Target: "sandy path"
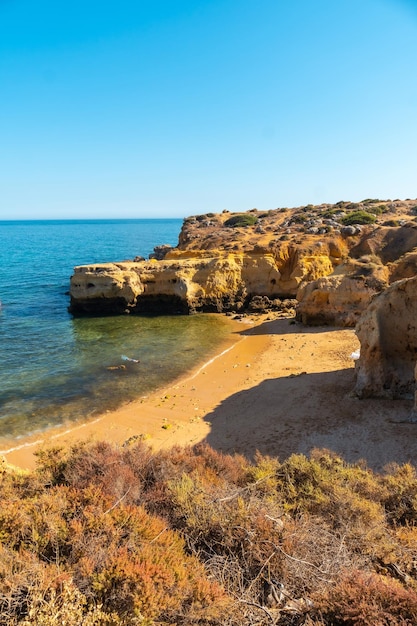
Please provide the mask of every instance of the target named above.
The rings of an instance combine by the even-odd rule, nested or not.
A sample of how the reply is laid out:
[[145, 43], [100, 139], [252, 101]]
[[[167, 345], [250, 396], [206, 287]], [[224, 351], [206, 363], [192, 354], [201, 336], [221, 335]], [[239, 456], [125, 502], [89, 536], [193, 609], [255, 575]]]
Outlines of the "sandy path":
[[313, 447], [324, 447], [334, 450], [348, 460], [365, 459], [371, 468], [380, 469], [389, 462], [417, 462], [417, 425], [394, 422], [407, 421], [413, 401], [359, 400], [352, 395], [354, 383], [354, 363], [349, 355], [359, 347], [354, 331], [323, 328], [306, 328], [287, 320], [268, 321], [265, 317], [255, 322], [246, 321], [234, 326], [234, 333], [217, 357], [172, 386], [101, 416], [93, 422], [74, 428], [70, 432], [52, 431], [41, 440], [20, 442], [14, 451], [4, 454], [5, 450], [14, 444], [2, 445], [1, 452], [9, 463], [25, 468], [33, 467], [35, 463], [34, 451], [45, 445], [66, 445], [78, 439], [105, 439], [121, 444], [132, 438], [143, 438], [154, 449], [180, 444], [194, 444], [204, 440], [217, 449], [252, 456], [256, 450], [282, 459], [294, 452], [308, 453]]

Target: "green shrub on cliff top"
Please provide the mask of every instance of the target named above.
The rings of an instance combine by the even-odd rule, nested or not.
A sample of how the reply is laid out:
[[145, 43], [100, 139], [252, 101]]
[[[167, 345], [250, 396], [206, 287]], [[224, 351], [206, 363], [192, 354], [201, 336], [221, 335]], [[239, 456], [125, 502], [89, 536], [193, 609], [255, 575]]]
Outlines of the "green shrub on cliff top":
[[257, 222], [258, 218], [255, 214], [239, 214], [231, 217], [224, 222], [224, 225], [228, 227], [245, 227], [254, 225]]
[[345, 225], [350, 225], [357, 224], [362, 225], [375, 223], [376, 219], [375, 215], [373, 215], [365, 211], [361, 210], [355, 210], [347, 215], [340, 220]]

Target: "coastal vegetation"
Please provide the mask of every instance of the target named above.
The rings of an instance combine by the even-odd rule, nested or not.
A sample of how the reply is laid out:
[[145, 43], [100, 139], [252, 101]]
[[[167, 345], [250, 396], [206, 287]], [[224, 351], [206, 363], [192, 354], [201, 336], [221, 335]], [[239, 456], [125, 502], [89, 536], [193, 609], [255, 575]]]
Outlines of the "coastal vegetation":
[[383, 473], [375, 473], [363, 462], [351, 464], [327, 450], [314, 450], [309, 457], [296, 453], [284, 461], [259, 454], [251, 461], [239, 455], [225, 455], [205, 445], [153, 452], [141, 442], [121, 447], [100, 443], [78, 443], [69, 449], [53, 448], [39, 452], [36, 470], [23, 473], [3, 466], [1, 474], [0, 509], [0, 626], [65, 624], [69, 626], [178, 624], [225, 625], [268, 624], [322, 626], [403, 626], [417, 624], [417, 472], [411, 464], [389, 466]]
[[224, 226], [229, 227], [245, 227], [254, 225], [258, 220], [257, 216], [252, 213], [247, 213], [245, 214], [237, 214], [229, 218], [224, 222]]
[[365, 211], [361, 210], [357, 210], [350, 213], [341, 219], [342, 224], [347, 225], [360, 224], [358, 225], [370, 224], [375, 223], [376, 219], [375, 215]]

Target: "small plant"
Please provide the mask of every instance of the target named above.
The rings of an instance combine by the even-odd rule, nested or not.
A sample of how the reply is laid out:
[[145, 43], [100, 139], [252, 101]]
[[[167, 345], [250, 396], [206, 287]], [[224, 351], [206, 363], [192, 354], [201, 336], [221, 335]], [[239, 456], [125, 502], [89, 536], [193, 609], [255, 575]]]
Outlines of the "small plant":
[[331, 219], [332, 218], [339, 213], [341, 209], [326, 209], [321, 215], [322, 219], [323, 218]]
[[292, 218], [292, 222], [295, 223], [300, 223], [300, 224], [305, 222], [308, 220], [308, 216], [304, 214], [298, 214], [300, 215], [296, 215]]
[[246, 227], [254, 225], [257, 222], [258, 218], [255, 214], [238, 214], [231, 217], [224, 222], [225, 227], [234, 227], [232, 228], [241, 227]]
[[387, 212], [387, 208], [386, 205], [379, 205], [375, 206], [368, 206], [366, 211], [374, 215], [380, 215]]
[[417, 595], [415, 591], [403, 587], [398, 581], [373, 573], [366, 573], [359, 571], [352, 571], [345, 574], [331, 590], [326, 601], [320, 603], [319, 610], [326, 624], [343, 624], [347, 626], [411, 626], [417, 623]]
[[362, 200], [361, 204], [367, 205], [372, 204], [379, 203], [382, 201], [378, 199], [374, 199], [368, 198], [363, 200]]
[[347, 203], [346, 207], [345, 208], [349, 210], [359, 210], [360, 208], [360, 204], [358, 203]]
[[360, 224], [358, 225], [372, 224], [376, 222], [376, 216], [362, 210], [355, 210], [341, 219], [342, 225], [347, 225]]

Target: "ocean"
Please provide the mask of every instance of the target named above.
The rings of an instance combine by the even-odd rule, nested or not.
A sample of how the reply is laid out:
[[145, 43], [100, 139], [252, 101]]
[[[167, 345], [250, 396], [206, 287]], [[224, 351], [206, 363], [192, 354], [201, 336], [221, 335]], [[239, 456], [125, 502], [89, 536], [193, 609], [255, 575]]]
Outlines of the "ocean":
[[148, 257], [156, 245], [164, 244], [177, 245], [182, 219], [154, 220], [133, 220], [0, 221], [0, 346], [0, 438], [17, 439], [52, 427], [83, 422], [98, 414], [148, 393], [171, 382], [212, 355], [229, 330], [222, 317], [212, 315], [143, 317], [131, 316], [74, 319], [68, 312], [70, 279], [74, 266], [91, 263], [130, 260], [137, 256]]

